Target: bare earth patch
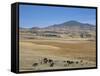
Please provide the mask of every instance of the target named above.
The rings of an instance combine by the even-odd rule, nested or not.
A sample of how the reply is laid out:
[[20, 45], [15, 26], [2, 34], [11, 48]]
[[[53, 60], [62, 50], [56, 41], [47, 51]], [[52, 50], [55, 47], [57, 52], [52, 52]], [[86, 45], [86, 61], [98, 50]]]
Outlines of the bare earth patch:
[[40, 70], [57, 69], [62, 69], [75, 68], [79, 68], [94, 67], [96, 66], [96, 62], [95, 58], [96, 54], [95, 42], [91, 41], [83, 40], [76, 40], [56, 39], [54, 40], [50, 39], [52, 40], [46, 39], [42, 40], [38, 39], [23, 39], [21, 40], [20, 38], [20, 51], [19, 52], [20, 56], [20, 64], [19, 62], [20, 66], [20, 71], [33, 71]]

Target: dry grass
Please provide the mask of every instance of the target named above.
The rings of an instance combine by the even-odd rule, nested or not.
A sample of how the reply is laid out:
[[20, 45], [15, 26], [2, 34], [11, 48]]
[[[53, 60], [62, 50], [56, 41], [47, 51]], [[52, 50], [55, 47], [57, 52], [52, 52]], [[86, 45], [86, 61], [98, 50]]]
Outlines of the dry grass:
[[[91, 41], [83, 40], [80, 39], [79, 41], [74, 39], [75, 40], [59, 39], [53, 39], [55, 40], [51, 39], [52, 40], [48, 39], [29, 39], [25, 38], [27, 39], [21, 39], [20, 37], [20, 71], [33, 70], [33, 71], [36, 70], [40, 70], [53, 69], [70, 68], [74, 68], [91, 67], [95, 67], [95, 62], [96, 64], [95, 60], [96, 54], [95, 41]], [[53, 67], [47, 66], [50, 64], [43, 64], [41, 65], [40, 63], [43, 58], [48, 58], [53, 60], [55, 64], [55, 66]], [[65, 64], [62, 62], [67, 60], [71, 60], [75, 62], [76, 61], [80, 61], [82, 60], [83, 62], [79, 64], [75, 64], [67, 66], [68, 67], [62, 66]], [[37, 67], [33, 67], [32, 64], [36, 62], [37, 64], [38, 62], [38, 66]]]

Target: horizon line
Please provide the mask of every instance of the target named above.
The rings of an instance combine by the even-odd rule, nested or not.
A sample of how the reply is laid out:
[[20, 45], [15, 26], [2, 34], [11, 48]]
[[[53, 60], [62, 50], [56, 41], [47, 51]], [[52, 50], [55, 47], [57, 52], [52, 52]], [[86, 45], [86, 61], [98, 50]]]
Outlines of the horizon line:
[[[73, 21], [84, 24], [88, 24], [93, 26], [97, 26], [96, 25], [88, 23], [82, 22], [75, 20], [67, 20], [69, 21], [65, 21], [61, 23], [55, 24], [57, 23], [49, 25], [44, 27], [38, 26], [34, 26], [32, 27], [41, 28], [45, 28], [49, 26], [57, 25], [67, 22]], [[31, 27], [19, 27], [22, 28], [33, 28]]]

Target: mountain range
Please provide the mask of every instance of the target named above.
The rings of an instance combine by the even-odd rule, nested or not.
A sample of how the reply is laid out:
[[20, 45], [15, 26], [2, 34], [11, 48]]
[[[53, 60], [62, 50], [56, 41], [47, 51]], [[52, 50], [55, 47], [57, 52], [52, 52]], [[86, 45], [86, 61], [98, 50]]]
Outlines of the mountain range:
[[56, 24], [48, 26], [43, 28], [35, 27], [29, 28], [32, 30], [36, 30], [47, 31], [51, 31], [64, 32], [64, 31], [67, 32], [67, 31], [70, 32], [74, 31], [72, 32], [83, 31], [95, 31], [95, 25], [90, 24], [86, 23], [82, 23], [77, 21], [72, 21], [74, 20], [70, 21], [64, 22], [60, 24]]
[[91, 31], [89, 32], [94, 31], [95, 31], [95, 27], [96, 29], [95, 25], [90, 24], [86, 23], [82, 23], [77, 21], [72, 20], [70, 21], [64, 22], [60, 24], [56, 24], [52, 25], [42, 28], [37, 27], [27, 28], [21, 28], [19, 29], [26, 31], [24, 30], [31, 31], [29, 30], [34, 31], [49, 31], [62, 32], [86, 32]]
[[95, 39], [95, 34], [96, 26], [91, 24], [85, 23], [83, 23], [76, 21], [71, 20], [71, 21], [64, 22], [60, 24], [56, 24], [52, 25], [42, 28], [37, 27], [27, 28], [20, 28], [20, 31], [25, 33], [29, 32], [37, 36], [44, 36], [48, 37], [46, 36], [52, 37], [56, 36], [57, 37], [67, 37], [65, 36], [70, 37], [83, 37], [81, 38], [86, 37], [94, 37]]

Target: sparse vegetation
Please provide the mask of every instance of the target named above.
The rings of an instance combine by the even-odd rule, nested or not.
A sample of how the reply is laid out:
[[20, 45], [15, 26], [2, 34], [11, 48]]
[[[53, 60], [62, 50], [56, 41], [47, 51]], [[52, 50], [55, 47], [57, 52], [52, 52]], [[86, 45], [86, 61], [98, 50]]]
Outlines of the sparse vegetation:
[[[78, 31], [77, 28], [76, 28], [72, 30], [73, 26], [69, 27], [71, 28], [67, 27], [61, 27], [54, 30], [49, 27], [47, 31], [47, 29], [35, 28], [32, 28], [31, 32], [29, 29], [22, 30], [21, 28], [19, 39], [20, 48], [20, 70], [23, 70], [23, 68], [27, 69], [36, 70], [42, 70], [53, 69], [74, 68], [78, 68], [83, 67], [81, 68], [88, 67], [94, 67], [96, 57], [95, 56], [96, 49], [95, 40], [95, 31], [83, 30], [83, 28], [79, 29]], [[58, 29], [62, 28], [61, 29], [61, 30]], [[38, 31], [36, 30], [38, 29]]]

